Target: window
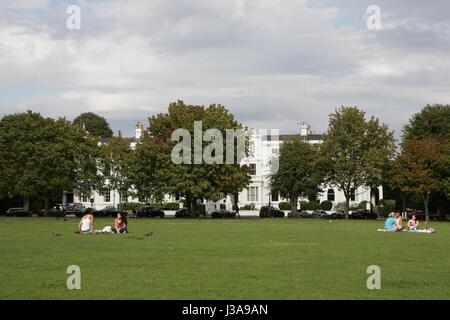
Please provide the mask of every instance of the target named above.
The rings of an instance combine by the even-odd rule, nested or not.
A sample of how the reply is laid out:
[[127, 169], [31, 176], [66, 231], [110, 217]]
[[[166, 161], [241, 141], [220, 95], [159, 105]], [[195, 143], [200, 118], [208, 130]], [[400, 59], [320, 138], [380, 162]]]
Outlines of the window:
[[334, 189], [329, 189], [327, 193], [327, 200], [330, 201], [335, 201], [335, 193]]
[[279, 200], [279, 194], [277, 193], [272, 193], [271, 197], [273, 202], [278, 202]]
[[124, 194], [122, 195], [121, 196], [121, 202], [128, 202], [128, 195]]
[[256, 164], [251, 164], [249, 165], [250, 171], [250, 175], [255, 176], [256, 174]]
[[104, 198], [104, 202], [111, 202], [111, 190], [109, 189], [104, 189], [99, 191], [100, 196], [103, 196]]
[[81, 202], [86, 203], [90, 202], [90, 197], [92, 196], [84, 196], [81, 198]]
[[247, 201], [250, 202], [257, 202], [258, 200], [258, 187], [250, 187], [247, 191]]
[[351, 195], [350, 199], [351, 201], [355, 201], [355, 190], [354, 187], [351, 191]]

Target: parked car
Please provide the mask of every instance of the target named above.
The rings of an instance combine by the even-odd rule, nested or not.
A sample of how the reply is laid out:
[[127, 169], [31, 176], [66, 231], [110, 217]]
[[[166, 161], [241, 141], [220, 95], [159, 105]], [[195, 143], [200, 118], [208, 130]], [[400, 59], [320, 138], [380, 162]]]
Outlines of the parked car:
[[198, 211], [194, 211], [194, 212], [185, 208], [181, 208], [177, 210], [175, 214], [175, 218], [196, 218], [200, 216], [199, 212]]
[[65, 217], [66, 215], [66, 211], [59, 205], [57, 205], [52, 208], [47, 209], [43, 209], [39, 211], [39, 217], [47, 216], [52, 217]]
[[314, 218], [313, 212], [311, 211], [301, 210], [298, 215], [300, 216], [298, 217], [305, 218]]
[[97, 210], [94, 208], [82, 208], [78, 211], [75, 211], [75, 216], [78, 217], [83, 217], [86, 213], [87, 210], [90, 210], [94, 216], [97, 216]]
[[67, 203], [62, 209], [65, 211], [66, 215], [69, 214], [73, 214], [78, 217], [80, 215], [83, 208], [83, 205], [80, 203]]
[[224, 209], [220, 209], [213, 212], [212, 211], [211, 217], [214, 218], [235, 218], [236, 216], [236, 212], [232, 212]]
[[366, 219], [364, 220], [371, 219], [377, 219], [377, 214], [370, 211], [371, 210], [360, 209], [352, 212], [351, 211], [350, 218], [355, 219]]
[[329, 216], [326, 211], [320, 210], [316, 210], [312, 212], [313, 219], [314, 218], [318, 218], [327, 217]]
[[12, 216], [19, 217], [28, 217], [32, 216], [32, 213], [24, 208], [11, 208], [6, 211], [5, 216], [12, 217]]
[[274, 207], [270, 206], [262, 206], [260, 210], [260, 218], [272, 218], [283, 217], [285, 216], [284, 212]]
[[164, 218], [165, 214], [164, 211], [158, 208], [153, 207], [149, 206], [145, 206], [138, 209], [135, 213], [136, 217], [157, 217]]
[[96, 216], [107, 217], [113, 217], [117, 216], [118, 212], [114, 206], [108, 206], [100, 210], [97, 210], [96, 212]]
[[321, 216], [323, 217], [321, 218], [328, 219], [343, 219], [345, 218], [345, 214], [344, 211], [340, 210], [338, 210], [328, 215]]

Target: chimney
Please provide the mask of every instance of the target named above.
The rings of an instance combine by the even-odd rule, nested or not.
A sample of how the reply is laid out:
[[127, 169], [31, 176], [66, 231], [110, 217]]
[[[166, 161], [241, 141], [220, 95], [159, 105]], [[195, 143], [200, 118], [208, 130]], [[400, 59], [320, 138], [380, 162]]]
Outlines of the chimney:
[[136, 126], [135, 133], [135, 138], [138, 140], [142, 137], [144, 128], [143, 123], [142, 125], [139, 121]]
[[302, 122], [301, 126], [300, 127], [300, 136], [304, 137], [308, 136], [308, 135], [310, 132], [310, 127], [306, 122]]

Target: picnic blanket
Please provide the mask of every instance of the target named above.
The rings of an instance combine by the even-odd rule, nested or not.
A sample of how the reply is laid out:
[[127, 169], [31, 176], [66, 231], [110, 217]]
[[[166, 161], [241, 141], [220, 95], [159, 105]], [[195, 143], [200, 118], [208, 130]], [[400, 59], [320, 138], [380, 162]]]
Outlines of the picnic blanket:
[[[429, 234], [437, 232], [435, 230], [431, 228], [426, 228], [428, 229], [409, 230], [402, 230], [402, 232], [417, 233], [425, 233]], [[384, 229], [377, 229], [378, 232], [395, 232], [393, 231], [388, 231]]]

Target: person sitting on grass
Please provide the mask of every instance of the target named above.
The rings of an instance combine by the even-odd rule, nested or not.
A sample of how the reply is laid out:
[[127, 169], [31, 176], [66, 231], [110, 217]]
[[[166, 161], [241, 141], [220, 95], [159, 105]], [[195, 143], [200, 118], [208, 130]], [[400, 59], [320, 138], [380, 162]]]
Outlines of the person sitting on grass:
[[94, 217], [92, 213], [92, 210], [88, 209], [87, 209], [84, 216], [82, 217], [78, 226], [78, 231], [81, 233], [85, 234], [94, 233], [94, 229], [93, 225]]
[[128, 228], [127, 230], [128, 224], [128, 222], [124, 214], [118, 213], [116, 218], [114, 222], [115, 228], [115, 232], [118, 233], [128, 233]]
[[394, 231], [395, 220], [394, 217], [394, 213], [390, 213], [388, 217], [385, 222], [384, 230], [389, 232]]
[[417, 219], [415, 214], [412, 214], [409, 221], [408, 222], [408, 230], [411, 231], [416, 231], [418, 230], [419, 222]]
[[394, 216], [395, 220], [394, 229], [394, 231], [399, 232], [401, 232], [403, 229], [403, 221], [401, 215], [402, 214], [398, 211], [397, 211]]

